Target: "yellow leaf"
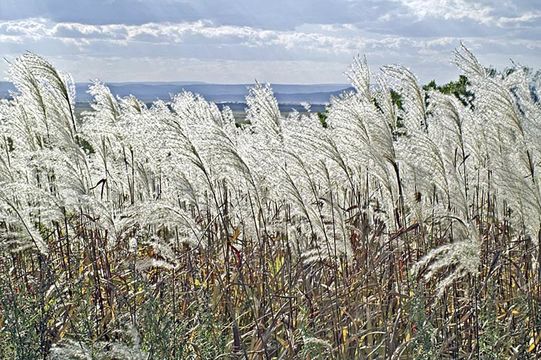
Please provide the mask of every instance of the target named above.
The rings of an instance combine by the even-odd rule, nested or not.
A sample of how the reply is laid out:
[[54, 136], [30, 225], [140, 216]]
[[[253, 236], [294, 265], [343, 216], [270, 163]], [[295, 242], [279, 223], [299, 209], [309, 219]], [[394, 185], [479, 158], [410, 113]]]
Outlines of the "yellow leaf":
[[240, 234], [240, 228], [238, 227], [236, 227], [233, 234], [232, 234], [230, 242], [233, 243], [236, 241]]
[[342, 329], [342, 334], [343, 342], [347, 342], [346, 341], [348, 334], [348, 329], [345, 325]]
[[527, 351], [530, 353], [534, 350], [536, 346], [534, 338], [532, 337], [530, 340], [530, 344]]
[[276, 257], [274, 264], [273, 274], [275, 275], [278, 274], [282, 267], [284, 263], [284, 257], [279, 255], [279, 256]]
[[279, 337], [276, 338], [281, 345], [284, 349], [289, 347], [289, 345], [287, 341], [286, 340]]
[[405, 338], [406, 342], [409, 342], [411, 339], [411, 334], [409, 331], [406, 335], [406, 340]]

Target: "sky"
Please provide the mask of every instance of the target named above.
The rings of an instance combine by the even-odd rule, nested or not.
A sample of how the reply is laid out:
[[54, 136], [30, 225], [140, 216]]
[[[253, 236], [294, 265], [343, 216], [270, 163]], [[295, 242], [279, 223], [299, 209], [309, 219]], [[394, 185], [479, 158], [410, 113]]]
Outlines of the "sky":
[[[386, 64], [402, 64], [413, 70], [423, 83], [435, 78], [439, 82], [446, 82], [458, 77], [458, 71], [451, 63], [453, 50], [462, 42], [486, 65], [501, 69], [514, 63], [541, 69], [541, 0], [210, 0], [0, 0], [0, 55], [9, 62], [27, 50], [42, 55], [63, 71], [71, 73], [77, 82], [99, 79], [106, 81], [203, 81], [215, 83], [251, 83], [255, 80], [278, 83], [343, 83], [347, 81], [344, 73], [356, 55], [365, 55], [373, 71]], [[8, 62], [0, 60], [0, 74], [5, 77]]]

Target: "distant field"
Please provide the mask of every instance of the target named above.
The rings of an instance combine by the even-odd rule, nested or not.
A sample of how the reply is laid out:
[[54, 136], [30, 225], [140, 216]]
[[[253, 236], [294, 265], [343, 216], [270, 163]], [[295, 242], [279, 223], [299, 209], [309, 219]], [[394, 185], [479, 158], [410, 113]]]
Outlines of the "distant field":
[[[255, 84], [216, 84], [181, 82], [170, 82], [165, 83], [106, 83], [113, 95], [121, 97], [132, 95], [146, 103], [150, 103], [158, 99], [168, 101], [175, 95], [186, 91], [201, 95], [207, 100], [217, 103], [225, 103], [229, 104], [244, 103], [250, 89]], [[344, 84], [271, 84], [276, 100], [281, 104], [294, 104], [298, 105], [302, 103], [319, 104], [326, 104], [332, 96], [337, 96], [345, 90], [352, 90], [351, 86]], [[87, 92], [91, 83], [75, 83], [76, 101], [82, 104], [92, 102], [92, 96]], [[7, 98], [15, 91], [15, 87], [9, 82], [0, 82], [0, 98]]]
[[[245, 103], [218, 103], [217, 106], [221, 109], [228, 107], [232, 110], [237, 121], [243, 121], [246, 116], [245, 110], [248, 104]], [[279, 104], [279, 109], [283, 116], [287, 116], [290, 112], [296, 111], [302, 113], [306, 112], [306, 108], [302, 105], [298, 104]], [[78, 102], [76, 105], [76, 113], [79, 117], [83, 112], [92, 110], [90, 103], [86, 102]], [[313, 104], [309, 106], [311, 112], [324, 112], [327, 105], [321, 104]], [[153, 104], [152, 103], [145, 104], [149, 107]]]

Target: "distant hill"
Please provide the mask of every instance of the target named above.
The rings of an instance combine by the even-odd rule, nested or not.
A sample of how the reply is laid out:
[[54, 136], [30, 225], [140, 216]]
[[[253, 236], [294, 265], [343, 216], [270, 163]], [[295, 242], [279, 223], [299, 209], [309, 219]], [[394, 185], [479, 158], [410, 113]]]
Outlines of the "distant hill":
[[[249, 87], [254, 84], [214, 84], [198, 82], [151, 82], [133, 83], [127, 82], [125, 83], [107, 83], [113, 94], [123, 97], [133, 95], [145, 102], [151, 102], [158, 99], [169, 100], [173, 94], [177, 94], [183, 91], [188, 91], [200, 94], [207, 100], [222, 103], [244, 103]], [[294, 84], [271, 84], [278, 102], [282, 104], [300, 104], [305, 102], [312, 104], [327, 104], [330, 98], [350, 89], [349, 85], [341, 84], [312, 84], [308, 85]], [[77, 103], [87, 103], [91, 101], [91, 96], [87, 93], [90, 83], [76, 83]], [[7, 98], [15, 89], [10, 82], [0, 82], [0, 98]]]

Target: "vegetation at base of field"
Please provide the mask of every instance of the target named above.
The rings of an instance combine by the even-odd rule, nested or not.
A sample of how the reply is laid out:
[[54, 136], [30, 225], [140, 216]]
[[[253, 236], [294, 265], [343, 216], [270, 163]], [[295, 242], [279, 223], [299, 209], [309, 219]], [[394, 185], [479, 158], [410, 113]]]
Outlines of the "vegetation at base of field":
[[0, 359], [242, 359], [535, 358], [541, 355], [541, 108], [538, 89], [541, 76], [519, 66], [501, 73], [486, 70], [464, 46], [456, 50], [454, 61], [464, 73], [458, 82], [439, 87], [433, 83], [421, 88], [412, 72], [400, 66], [386, 66], [373, 76], [364, 59], [356, 59], [348, 74], [355, 90], [332, 99], [326, 113], [292, 113], [284, 118], [269, 86], [255, 84], [247, 99], [247, 124], [238, 125], [231, 112], [188, 92], [148, 106], [133, 97], [115, 98], [100, 81], [91, 85], [92, 110], [76, 116], [74, 82], [37, 55], [25, 54], [11, 64], [10, 77], [18, 90], [13, 99], [0, 101]]

